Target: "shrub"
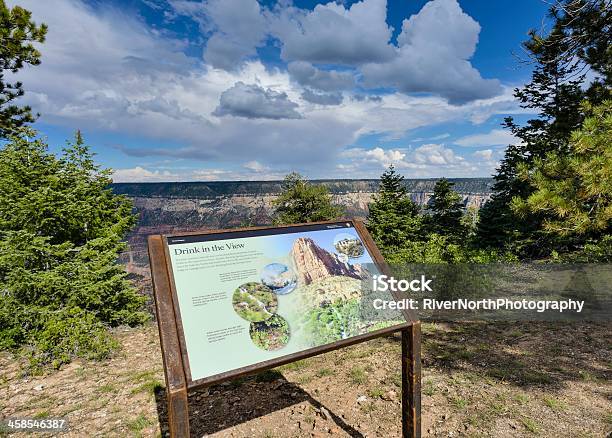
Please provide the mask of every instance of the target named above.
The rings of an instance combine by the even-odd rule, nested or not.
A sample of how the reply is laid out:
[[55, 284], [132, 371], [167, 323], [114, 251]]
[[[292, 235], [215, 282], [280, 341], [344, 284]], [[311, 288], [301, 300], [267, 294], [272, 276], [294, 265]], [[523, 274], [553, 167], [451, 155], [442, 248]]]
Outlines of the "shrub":
[[101, 169], [93, 163], [92, 155], [78, 132], [74, 142], [66, 147], [60, 157], [48, 152], [48, 146], [30, 130], [23, 130], [0, 149], [0, 348], [11, 350], [25, 349], [35, 366], [50, 364], [56, 367], [74, 357], [97, 358], [106, 357], [115, 345], [106, 329], [123, 324], [134, 325], [142, 323], [149, 317], [142, 309], [146, 298], [138, 294], [126, 277], [125, 270], [116, 262], [119, 252], [125, 248], [122, 238], [135, 222], [131, 204], [127, 198], [113, 194], [110, 188], [110, 171]]

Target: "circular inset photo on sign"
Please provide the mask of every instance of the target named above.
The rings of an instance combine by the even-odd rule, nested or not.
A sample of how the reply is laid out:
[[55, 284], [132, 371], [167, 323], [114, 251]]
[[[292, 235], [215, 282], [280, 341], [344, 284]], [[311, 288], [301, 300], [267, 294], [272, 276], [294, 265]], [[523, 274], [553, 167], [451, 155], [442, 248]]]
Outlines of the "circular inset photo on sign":
[[363, 244], [357, 236], [347, 233], [341, 233], [336, 235], [334, 239], [334, 247], [340, 254], [344, 254], [350, 258], [357, 258], [363, 255], [365, 250]]
[[295, 289], [297, 282], [297, 278], [294, 272], [286, 265], [279, 263], [272, 263], [265, 266], [261, 273], [261, 279], [262, 283], [271, 289], [276, 295], [287, 295]]
[[248, 282], [238, 287], [234, 292], [232, 299], [232, 304], [235, 311], [240, 317], [248, 321], [255, 322], [265, 321], [273, 316], [276, 312], [278, 308], [278, 304], [276, 296], [267, 286], [257, 282]]
[[258, 347], [264, 350], [271, 351], [277, 350], [282, 348], [288, 343], [290, 335], [289, 325], [285, 319], [278, 315], [275, 315], [267, 320], [260, 322], [255, 322], [251, 323], [249, 332], [252, 342]]

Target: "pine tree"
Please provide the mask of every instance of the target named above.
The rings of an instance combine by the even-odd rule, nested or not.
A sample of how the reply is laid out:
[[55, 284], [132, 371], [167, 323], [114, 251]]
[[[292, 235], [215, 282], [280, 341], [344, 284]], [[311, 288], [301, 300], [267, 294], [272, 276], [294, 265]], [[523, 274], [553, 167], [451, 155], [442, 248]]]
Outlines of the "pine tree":
[[436, 182], [433, 194], [429, 202], [427, 207], [431, 214], [428, 220], [428, 227], [431, 232], [447, 237], [452, 241], [458, 242], [467, 236], [467, 230], [462, 221], [464, 207], [460, 195], [453, 190], [454, 183], [450, 182], [445, 177]]
[[563, 36], [565, 50], [561, 57], [567, 65], [577, 66], [582, 71], [589, 69], [596, 74], [586, 90], [586, 97], [592, 104], [597, 105], [611, 98], [612, 80], [612, 58], [610, 40], [610, 35], [612, 31], [612, 5], [610, 0], [567, 0], [555, 2], [550, 11], [551, 16], [565, 31]]
[[[505, 120], [505, 125], [521, 142], [509, 147], [494, 178], [493, 195], [481, 211], [476, 241], [482, 246], [514, 248], [516, 252], [528, 257], [540, 256], [549, 252], [551, 243], [542, 232], [542, 227], [547, 218], [545, 211], [531, 212], [519, 217], [510, 206], [513, 198], [527, 199], [534, 189], [517, 174], [520, 166], [532, 166], [535, 160], [544, 159], [549, 152], [568, 153], [571, 133], [580, 126], [585, 116], [580, 106], [583, 99], [592, 95], [601, 96], [602, 81], [596, 81], [584, 91], [585, 71], [589, 66], [604, 74], [610, 74], [609, 45], [610, 12], [603, 1], [568, 0], [553, 5], [550, 12], [555, 24], [547, 35], [543, 36], [534, 31], [530, 31], [530, 38], [523, 45], [535, 67], [529, 84], [514, 93], [522, 107], [538, 111], [538, 116], [521, 127], [510, 117]], [[577, 34], [577, 30], [583, 31], [588, 28], [590, 32]]]
[[0, 302], [0, 349], [15, 349], [26, 345], [34, 363], [59, 365], [75, 356], [102, 357], [112, 351], [113, 341], [106, 333], [106, 327], [124, 324], [134, 325], [143, 322], [147, 317], [142, 308], [145, 298], [137, 293], [126, 277], [124, 269], [116, 262], [119, 252], [125, 248], [122, 238], [135, 222], [131, 203], [126, 197], [114, 195], [110, 189], [110, 171], [98, 168], [78, 132], [74, 143], [69, 143], [59, 158], [48, 151], [48, 146], [31, 131], [23, 129], [0, 150], [0, 290], [3, 296]]
[[328, 189], [324, 185], [318, 184], [312, 184], [305, 180], [300, 174], [293, 172], [285, 177], [283, 184], [283, 192], [272, 202], [275, 207], [274, 224], [282, 224], [303, 223], [338, 219], [342, 214], [342, 209], [338, 206], [333, 204]]
[[505, 157], [501, 162], [494, 177], [493, 193], [491, 197], [479, 211], [479, 220], [476, 231], [476, 240], [477, 246], [487, 248], [506, 248], [538, 229], [539, 221], [530, 216], [519, 219], [509, 206], [514, 196], [527, 197], [531, 191], [528, 185], [518, 177], [517, 166], [521, 163], [527, 161], [525, 149], [520, 145], [510, 145], [506, 150]]
[[384, 253], [391, 248], [398, 248], [411, 241], [419, 241], [424, 239], [423, 221], [419, 214], [420, 208], [410, 198], [404, 184], [404, 177], [396, 172], [392, 164], [382, 175], [378, 192], [373, 198], [373, 202], [369, 204], [369, 211], [367, 221], [367, 228], [375, 241]]
[[[553, 238], [560, 237], [564, 241], [574, 245], [580, 245], [590, 241], [596, 242], [612, 232], [612, 100], [595, 107], [588, 103], [583, 104], [583, 111], [588, 114], [581, 128], [575, 131], [571, 137], [569, 153], [550, 152], [543, 158], [536, 158], [532, 167], [523, 165], [519, 166], [519, 176], [535, 190], [526, 199], [515, 197], [512, 203], [513, 210], [520, 216], [532, 213], [546, 213], [546, 218], [543, 223], [543, 230]], [[573, 248], [563, 248], [569, 251]]]
[[5, 5], [4, 0], [0, 0], [0, 138], [6, 138], [9, 134], [14, 133], [16, 128], [34, 120], [30, 107], [26, 106], [19, 107], [12, 102], [24, 94], [22, 83], [18, 81], [13, 83], [5, 81], [4, 76], [5, 72], [17, 73], [25, 64], [34, 65], [40, 64], [40, 53], [32, 43], [44, 43], [47, 27], [44, 23], [38, 26], [31, 19], [31, 12], [17, 6], [11, 9]]

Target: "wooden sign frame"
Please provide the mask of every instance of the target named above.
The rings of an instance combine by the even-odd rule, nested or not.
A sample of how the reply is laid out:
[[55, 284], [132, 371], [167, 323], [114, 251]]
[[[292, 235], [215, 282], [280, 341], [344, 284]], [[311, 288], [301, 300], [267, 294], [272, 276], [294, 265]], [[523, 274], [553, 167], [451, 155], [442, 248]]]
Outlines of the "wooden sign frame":
[[[363, 223], [358, 220], [346, 219], [340, 220], [278, 226], [252, 227], [237, 229], [211, 230], [170, 235], [152, 235], [148, 237], [148, 248], [157, 318], [167, 392], [169, 429], [171, 437], [189, 437], [188, 391], [273, 368], [285, 364], [397, 332], [401, 332], [402, 404], [402, 434], [404, 438], [419, 438], [421, 434], [420, 396], [421, 386], [421, 361], [420, 357], [421, 337], [420, 322], [411, 310], [402, 310], [405, 322], [368, 333], [352, 337], [287, 355], [209, 377], [192, 381], [181, 319], [177, 293], [171, 266], [167, 238], [194, 235], [222, 234], [328, 224], [344, 224], [349, 223], [354, 227], [380, 272], [390, 275], [389, 268]], [[394, 293], [394, 298], [399, 300], [405, 298]]]

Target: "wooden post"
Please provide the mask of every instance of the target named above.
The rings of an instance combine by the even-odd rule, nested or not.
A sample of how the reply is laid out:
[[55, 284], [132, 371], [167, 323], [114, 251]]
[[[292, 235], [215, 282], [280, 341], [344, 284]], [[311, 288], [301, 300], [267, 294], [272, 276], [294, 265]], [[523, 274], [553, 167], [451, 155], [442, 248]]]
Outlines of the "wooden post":
[[170, 437], [175, 438], [190, 437], [189, 424], [188, 401], [186, 387], [173, 392], [167, 391], [168, 403], [168, 417]]
[[401, 330], [402, 360], [402, 434], [403, 438], [421, 438], [421, 362], [420, 353], [421, 333], [420, 322], [416, 321], [409, 328]]
[[169, 275], [161, 236], [150, 236], [148, 240], [150, 263], [152, 274], [158, 326], [164, 366], [168, 407], [169, 436], [178, 438], [189, 437], [189, 420], [187, 390], [186, 380], [178, 335], [174, 308], [170, 286]]

